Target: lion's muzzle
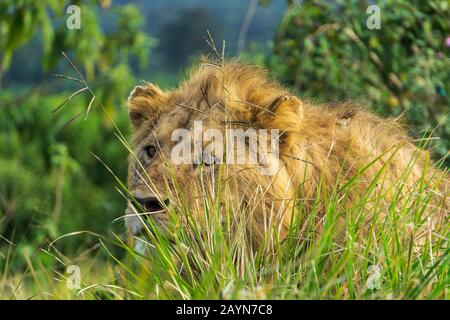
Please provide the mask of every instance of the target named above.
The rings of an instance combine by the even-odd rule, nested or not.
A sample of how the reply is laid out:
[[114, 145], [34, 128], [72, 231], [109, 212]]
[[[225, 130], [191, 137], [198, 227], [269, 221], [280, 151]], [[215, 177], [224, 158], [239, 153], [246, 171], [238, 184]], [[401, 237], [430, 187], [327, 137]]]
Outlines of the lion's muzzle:
[[144, 219], [148, 216], [154, 219], [157, 223], [160, 222], [165, 225], [166, 215], [166, 209], [169, 204], [169, 199], [162, 200], [151, 194], [137, 191], [132, 193], [126, 210], [125, 221], [126, 226], [129, 232], [133, 236], [137, 236], [142, 233], [144, 226]]

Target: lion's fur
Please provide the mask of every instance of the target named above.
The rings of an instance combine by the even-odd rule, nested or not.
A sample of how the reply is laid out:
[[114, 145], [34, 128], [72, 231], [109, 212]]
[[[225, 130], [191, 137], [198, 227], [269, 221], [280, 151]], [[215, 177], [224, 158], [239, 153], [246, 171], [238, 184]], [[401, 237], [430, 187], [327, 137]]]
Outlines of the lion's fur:
[[[326, 200], [334, 192], [353, 179], [351, 190], [345, 190], [345, 206], [349, 208], [363, 197], [381, 198], [381, 205], [387, 209], [380, 212], [373, 209], [374, 201], [366, 201], [364, 222], [371, 222], [374, 215], [386, 214], [389, 203], [395, 199], [402, 205], [403, 200], [414, 195], [420, 186], [420, 181], [426, 181], [428, 186], [425, 192], [430, 193], [432, 198], [427, 211], [432, 225], [446, 223], [450, 206], [449, 195], [449, 179], [447, 174], [435, 168], [427, 151], [418, 149], [398, 119], [383, 119], [351, 103], [340, 103], [332, 105], [318, 105], [296, 98], [287, 90], [269, 78], [265, 71], [256, 67], [234, 62], [228, 62], [221, 66], [205, 65], [195, 69], [178, 88], [165, 92], [150, 83], [136, 88], [130, 95], [128, 102], [130, 117], [135, 127], [133, 142], [138, 154], [141, 147], [150, 140], [156, 140], [161, 149], [160, 154], [146, 169], [155, 189], [164, 193], [169, 175], [165, 166], [168, 162], [182, 186], [193, 193], [198, 192], [198, 187], [191, 187], [193, 170], [191, 165], [170, 165], [170, 149], [174, 144], [170, 139], [170, 133], [177, 127], [191, 128], [193, 120], [202, 120], [212, 127], [224, 128], [223, 123], [244, 123], [252, 128], [277, 129], [281, 132], [280, 158], [281, 166], [274, 176], [261, 176], [256, 170], [244, 165], [235, 165], [228, 173], [226, 179], [233, 182], [231, 191], [236, 197], [236, 205], [247, 205], [252, 234], [257, 242], [261, 239], [269, 219], [271, 224], [277, 224], [282, 234], [286, 234], [296, 206], [301, 200], [304, 214], [310, 211], [314, 205], [319, 206], [319, 212], [324, 215]], [[140, 179], [128, 178], [130, 190], [149, 186]], [[260, 190], [265, 196], [258, 199], [254, 190]], [[137, 166], [130, 165], [130, 178]], [[364, 194], [367, 189], [373, 190], [371, 195]], [[313, 202], [316, 198], [322, 199], [321, 204]], [[376, 177], [376, 186], [370, 186]], [[400, 189], [401, 197], [395, 194]]]

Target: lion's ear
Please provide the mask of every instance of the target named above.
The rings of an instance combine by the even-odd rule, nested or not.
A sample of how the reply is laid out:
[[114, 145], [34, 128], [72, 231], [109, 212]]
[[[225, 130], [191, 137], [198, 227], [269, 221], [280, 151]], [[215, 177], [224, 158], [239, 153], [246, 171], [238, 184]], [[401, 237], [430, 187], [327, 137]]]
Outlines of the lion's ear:
[[146, 84], [136, 86], [131, 92], [127, 100], [127, 104], [129, 116], [130, 120], [132, 124], [137, 130], [143, 122], [154, 117], [160, 110], [164, 106], [167, 99], [168, 95], [157, 86], [149, 83], [144, 83]]
[[299, 130], [303, 117], [303, 105], [300, 99], [294, 96], [280, 96], [274, 100], [266, 110], [262, 112], [260, 112], [259, 121], [263, 128], [274, 129], [278, 129], [283, 132], [295, 132]]

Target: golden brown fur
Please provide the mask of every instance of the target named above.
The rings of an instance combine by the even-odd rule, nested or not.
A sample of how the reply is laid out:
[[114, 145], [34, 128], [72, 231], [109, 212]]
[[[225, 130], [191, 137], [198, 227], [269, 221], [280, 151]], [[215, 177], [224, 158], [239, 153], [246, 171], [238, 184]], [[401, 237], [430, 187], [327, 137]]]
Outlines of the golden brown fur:
[[[164, 92], [150, 83], [134, 89], [128, 100], [129, 114], [135, 128], [133, 140], [136, 155], [130, 158], [129, 189], [168, 197], [166, 189], [171, 187], [171, 171], [182, 190], [187, 190], [188, 202], [201, 219], [201, 203], [198, 199], [201, 187], [195, 178], [198, 169], [189, 164], [175, 165], [170, 161], [170, 151], [176, 143], [169, 138], [174, 129], [182, 127], [191, 130], [194, 120], [203, 120], [207, 127], [224, 129], [241, 125], [254, 128], [277, 129], [281, 132], [279, 158], [281, 165], [274, 176], [266, 176], [259, 174], [256, 168], [246, 165], [229, 165], [222, 180], [230, 183], [230, 195], [236, 207], [246, 207], [249, 221], [249, 228], [255, 241], [260, 241], [268, 223], [278, 227], [282, 235], [286, 234], [293, 215], [298, 214], [294, 207], [301, 201], [303, 215], [313, 209], [314, 199], [319, 198], [319, 213], [324, 214], [327, 202], [333, 192], [342, 188], [342, 207], [351, 209], [362, 198], [377, 199], [377, 208], [387, 208], [375, 211], [375, 201], [365, 201], [366, 206], [362, 211], [364, 215], [361, 233], [365, 230], [375, 216], [386, 215], [391, 201], [397, 201], [400, 207], [408, 196], [412, 204], [415, 194], [429, 194], [431, 199], [424, 215], [430, 217], [428, 227], [447, 223], [449, 206], [449, 176], [432, 165], [427, 151], [419, 150], [408, 136], [398, 120], [381, 118], [357, 106], [347, 103], [330, 106], [315, 105], [297, 98], [288, 91], [269, 79], [264, 71], [254, 66], [230, 62], [222, 66], [204, 65], [193, 71], [186, 81], [174, 90]], [[158, 153], [146, 167], [138, 164], [144, 147], [150, 143], [158, 146]], [[421, 237], [425, 227], [415, 226], [417, 238]], [[426, 182], [425, 192], [419, 192], [420, 181]], [[345, 184], [350, 182], [351, 188], [345, 188]], [[376, 184], [371, 186], [375, 178]], [[162, 215], [161, 220], [167, 222]], [[372, 190], [370, 194], [364, 192]]]

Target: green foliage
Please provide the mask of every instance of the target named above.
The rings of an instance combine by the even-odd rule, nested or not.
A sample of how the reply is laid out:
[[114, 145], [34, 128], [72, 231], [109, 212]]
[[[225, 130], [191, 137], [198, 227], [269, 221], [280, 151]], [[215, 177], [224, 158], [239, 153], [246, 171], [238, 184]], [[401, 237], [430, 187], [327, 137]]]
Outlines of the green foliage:
[[[0, 122], [0, 221], [0, 234], [17, 244], [18, 248], [31, 246], [37, 248], [63, 234], [86, 229], [106, 234], [111, 227], [111, 221], [123, 211], [123, 198], [115, 191], [113, 177], [90, 152], [99, 157], [122, 178], [125, 171], [127, 154], [124, 148], [115, 138], [110, 124], [101, 113], [91, 113], [85, 121], [75, 121], [66, 125], [74, 114], [85, 109], [86, 102], [79, 98], [75, 98], [77, 105], [70, 103], [61, 112], [51, 113], [52, 109], [65, 99], [65, 95], [45, 97], [35, 96], [18, 106], [12, 105], [4, 108]], [[80, 239], [72, 238], [63, 245], [64, 250], [74, 251], [80, 243]], [[127, 126], [127, 118], [124, 109], [118, 124], [123, 128]], [[1, 100], [13, 99], [2, 94]], [[16, 268], [22, 264], [17, 261]]]
[[[106, 34], [101, 27], [98, 17], [98, 10], [106, 10], [109, 6], [108, 1], [99, 1], [100, 9], [95, 0], [72, 1], [46, 0], [42, 1], [26, 0], [17, 1], [13, 0], [5, 0], [0, 3], [0, 75], [8, 69], [14, 52], [37, 35], [41, 35], [43, 46], [43, 65], [46, 71], [51, 70], [61, 58], [60, 51], [72, 51], [74, 58], [82, 64], [88, 79], [92, 80], [97, 72], [101, 73], [108, 72], [110, 68], [120, 63], [127, 63], [129, 58], [136, 57], [141, 63], [145, 63], [150, 48], [155, 44], [154, 40], [141, 31], [144, 23], [139, 11], [134, 5], [126, 5], [112, 8], [116, 23], [114, 31]], [[69, 30], [66, 25], [66, 19], [70, 16], [66, 12], [66, 7], [74, 3], [80, 7], [81, 24], [80, 29]]]
[[450, 116], [448, 118], [450, 86], [450, 9], [448, 0], [418, 1], [402, 0], [376, 2], [381, 10], [381, 29], [369, 30], [365, 22], [371, 14], [365, 12], [371, 2], [359, 0], [343, 1], [303, 1], [301, 6], [291, 6], [285, 15], [278, 32], [275, 45], [275, 55], [270, 60], [270, 65], [285, 83], [296, 88], [302, 96], [324, 101], [348, 99], [363, 99], [368, 106], [385, 115], [396, 116], [405, 111], [407, 122], [413, 126], [412, 134], [419, 138], [426, 129], [436, 129], [435, 135], [441, 138], [435, 149], [435, 153], [438, 158], [446, 156], [450, 147]]

